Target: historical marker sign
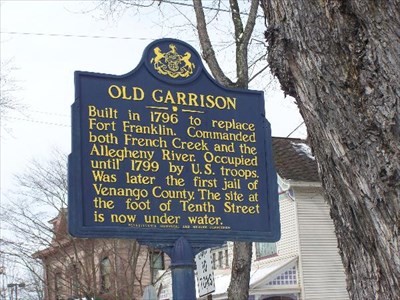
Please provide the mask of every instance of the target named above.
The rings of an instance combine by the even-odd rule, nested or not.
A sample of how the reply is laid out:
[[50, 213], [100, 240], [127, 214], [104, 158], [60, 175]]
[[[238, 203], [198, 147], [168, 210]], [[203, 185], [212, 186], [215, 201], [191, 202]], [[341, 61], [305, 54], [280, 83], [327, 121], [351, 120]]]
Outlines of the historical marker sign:
[[215, 82], [205, 70], [198, 54], [191, 46], [181, 41], [172, 39], [162, 39], [152, 43], [146, 48], [142, 60], [135, 70], [125, 75], [119, 76], [76, 71], [75, 78], [76, 99], [72, 107], [73, 116], [72, 133], [72, 150], [69, 163], [69, 221], [71, 234], [80, 237], [116, 237], [135, 238], [143, 242], [172, 243], [180, 237], [185, 237], [194, 246], [230, 240], [259, 241], [273, 242], [279, 239], [280, 233], [277, 182], [271, 150], [270, 127], [264, 116], [263, 92], [225, 88]]

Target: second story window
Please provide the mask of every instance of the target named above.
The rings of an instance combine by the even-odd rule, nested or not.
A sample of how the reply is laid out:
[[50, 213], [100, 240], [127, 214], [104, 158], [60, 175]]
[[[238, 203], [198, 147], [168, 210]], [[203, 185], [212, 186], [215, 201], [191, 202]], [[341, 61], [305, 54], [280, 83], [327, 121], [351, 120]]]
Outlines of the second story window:
[[256, 258], [260, 258], [265, 257], [272, 256], [276, 254], [277, 254], [276, 243], [255, 243], [256, 253]]
[[164, 264], [164, 259], [163, 252], [155, 250], [154, 250], [150, 252], [150, 259], [151, 267], [150, 265], [151, 270], [152, 282], [154, 284], [157, 279], [157, 275], [159, 270], [163, 270], [165, 269]]
[[224, 252], [220, 251], [218, 253], [218, 268], [221, 269], [223, 268], [223, 253]]
[[76, 264], [74, 263], [72, 263], [69, 268], [68, 272], [69, 282], [69, 291], [70, 295], [75, 296], [76, 299], [79, 294], [79, 282], [78, 278], [79, 274], [79, 270]]
[[55, 295], [57, 300], [61, 299], [62, 297], [62, 276], [61, 272], [57, 272], [55, 275]]
[[228, 251], [229, 250], [225, 249], [225, 268], [229, 268], [229, 256]]
[[104, 293], [109, 291], [111, 287], [111, 263], [109, 258], [107, 257], [105, 257], [101, 262], [100, 266], [101, 282], [101, 291]]

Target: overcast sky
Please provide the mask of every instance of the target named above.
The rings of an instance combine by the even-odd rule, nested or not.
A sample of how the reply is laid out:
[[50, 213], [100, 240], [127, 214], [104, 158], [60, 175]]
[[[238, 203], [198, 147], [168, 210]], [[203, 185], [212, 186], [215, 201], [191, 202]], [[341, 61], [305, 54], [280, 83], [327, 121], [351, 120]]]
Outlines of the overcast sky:
[[[135, 8], [113, 18], [102, 18], [102, 10], [96, 9], [97, 3], [90, 1], [16, 1], [1, 0], [1, 48], [2, 76], [5, 70], [8, 79], [13, 79], [17, 88], [13, 95], [25, 108], [21, 112], [13, 113], [1, 121], [1, 145], [0, 149], [1, 167], [1, 193], [2, 201], [12, 197], [13, 175], [25, 172], [27, 164], [34, 159], [45, 160], [54, 147], [70, 154], [71, 130], [70, 107], [74, 100], [74, 71], [87, 71], [121, 75], [130, 71], [136, 67], [147, 44], [156, 39], [167, 37], [182, 39], [199, 50], [194, 28], [188, 24], [193, 17], [191, 8], [180, 5], [164, 4], [161, 11], [157, 8], [142, 9], [138, 15]], [[267, 89], [265, 94], [267, 119], [271, 122], [273, 136], [286, 136], [302, 122], [302, 120], [292, 99], [284, 98], [278, 83], [267, 88], [270, 77], [266, 72], [255, 84], [254, 89]], [[220, 24], [212, 30], [224, 70], [229, 70], [233, 48], [230, 44], [229, 23]], [[264, 21], [261, 17], [253, 43], [259, 49], [264, 49], [263, 42]], [[231, 16], [227, 13], [222, 13], [215, 17], [222, 23]], [[291, 137], [305, 137], [305, 128], [300, 128]], [[212, 3], [203, 0], [204, 5]]]

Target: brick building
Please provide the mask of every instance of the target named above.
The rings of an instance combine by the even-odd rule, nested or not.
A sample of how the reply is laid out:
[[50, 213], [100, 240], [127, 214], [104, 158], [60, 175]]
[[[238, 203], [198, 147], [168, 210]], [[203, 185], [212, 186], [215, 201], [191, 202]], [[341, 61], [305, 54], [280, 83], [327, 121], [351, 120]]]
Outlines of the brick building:
[[33, 256], [42, 260], [44, 270], [45, 300], [65, 300], [83, 297], [106, 300], [114, 300], [141, 299], [145, 287], [154, 281], [158, 271], [165, 268], [166, 262], [164, 253], [139, 244], [133, 240], [115, 239], [84, 239], [71, 237], [67, 232], [67, 210], [60, 210], [59, 215], [51, 221], [53, 228], [53, 238], [50, 246], [43, 250], [36, 252]]

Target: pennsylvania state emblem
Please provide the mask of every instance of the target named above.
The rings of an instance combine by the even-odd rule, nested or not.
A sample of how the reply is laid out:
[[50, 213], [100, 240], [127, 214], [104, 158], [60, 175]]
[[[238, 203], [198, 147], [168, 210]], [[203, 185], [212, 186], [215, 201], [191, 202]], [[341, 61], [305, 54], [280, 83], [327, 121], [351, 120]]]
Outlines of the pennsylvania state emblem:
[[169, 44], [170, 51], [163, 53], [159, 47], [155, 47], [153, 51], [155, 55], [150, 61], [153, 65], [155, 70], [160, 74], [169, 76], [173, 78], [179, 78], [177, 77], [187, 78], [192, 74], [195, 67], [194, 63], [190, 62], [191, 57], [191, 53], [186, 52], [182, 55], [177, 52], [177, 48], [175, 44]]

